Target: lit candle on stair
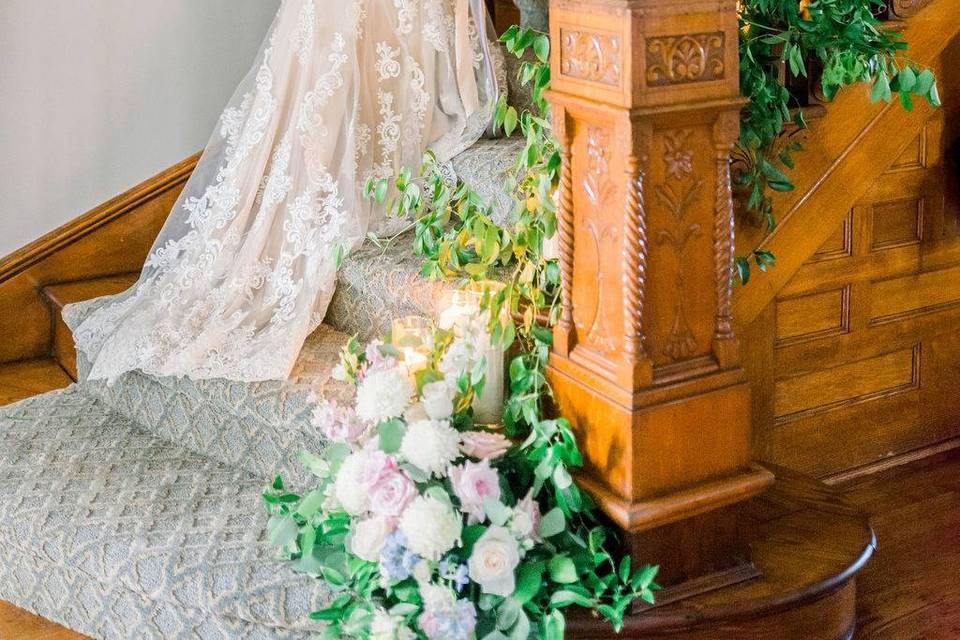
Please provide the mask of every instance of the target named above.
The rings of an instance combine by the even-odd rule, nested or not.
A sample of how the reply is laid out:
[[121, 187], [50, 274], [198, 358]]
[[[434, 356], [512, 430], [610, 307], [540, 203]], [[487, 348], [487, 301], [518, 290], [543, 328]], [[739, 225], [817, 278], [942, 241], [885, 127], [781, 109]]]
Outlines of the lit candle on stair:
[[439, 326], [443, 329], [453, 331], [458, 337], [462, 337], [464, 328], [470, 323], [482, 324], [484, 328], [479, 338], [478, 346], [486, 360], [484, 392], [474, 399], [473, 405], [476, 423], [486, 424], [499, 426], [502, 418], [504, 399], [504, 353], [500, 342], [494, 344], [491, 335], [486, 329], [489, 316], [485, 313], [481, 314], [481, 305], [485, 291], [493, 295], [504, 287], [501, 283], [490, 281], [473, 282], [465, 288], [453, 292], [439, 317]]
[[394, 320], [392, 327], [392, 344], [403, 353], [403, 361], [411, 380], [415, 380], [416, 373], [426, 368], [429, 362], [428, 355], [431, 350], [431, 344], [433, 332], [433, 323], [429, 318], [418, 316], [407, 316]]

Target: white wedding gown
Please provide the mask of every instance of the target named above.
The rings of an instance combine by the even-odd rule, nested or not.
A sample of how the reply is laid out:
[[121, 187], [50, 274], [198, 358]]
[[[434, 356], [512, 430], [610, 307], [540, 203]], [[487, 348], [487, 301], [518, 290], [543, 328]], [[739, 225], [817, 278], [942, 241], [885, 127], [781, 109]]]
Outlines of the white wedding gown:
[[76, 345], [91, 361], [90, 379], [113, 379], [125, 372], [138, 369], [153, 374], [250, 381], [287, 378], [305, 339], [321, 323], [335, 287], [337, 250], [354, 248], [370, 230], [383, 230], [383, 210], [360, 196], [366, 176], [389, 177], [405, 166], [417, 166], [428, 145], [444, 161], [473, 144], [488, 126], [499, 90], [491, 62], [490, 30], [483, 0], [284, 0], [255, 66], [221, 117], [220, 125], [152, 249], [136, 286], [97, 307], [75, 330]]

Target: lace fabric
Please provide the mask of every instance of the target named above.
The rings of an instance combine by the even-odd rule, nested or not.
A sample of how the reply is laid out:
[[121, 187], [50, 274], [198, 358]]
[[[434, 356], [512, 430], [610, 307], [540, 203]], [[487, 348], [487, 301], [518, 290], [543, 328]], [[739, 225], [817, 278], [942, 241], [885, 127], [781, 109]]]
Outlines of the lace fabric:
[[254, 67], [228, 105], [199, 164], [163, 228], [134, 287], [99, 306], [74, 330], [76, 345], [91, 361], [90, 379], [111, 379], [137, 368], [150, 374], [253, 381], [287, 378], [305, 339], [321, 323], [335, 287], [337, 256], [358, 246], [368, 231], [386, 230], [392, 222], [359, 192], [367, 176], [391, 177], [403, 166], [417, 165], [429, 145], [443, 162], [474, 143], [489, 125], [499, 88], [491, 56], [490, 27], [483, 0], [284, 0]]

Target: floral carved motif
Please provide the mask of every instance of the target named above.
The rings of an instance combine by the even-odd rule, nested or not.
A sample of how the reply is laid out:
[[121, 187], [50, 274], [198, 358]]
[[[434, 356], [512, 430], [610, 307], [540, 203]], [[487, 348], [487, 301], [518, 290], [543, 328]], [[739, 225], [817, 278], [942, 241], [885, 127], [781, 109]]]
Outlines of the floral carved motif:
[[656, 189], [657, 196], [672, 215], [675, 225], [671, 228], [658, 230], [655, 236], [657, 243], [669, 246], [678, 259], [675, 280], [677, 293], [674, 311], [674, 318], [669, 336], [662, 352], [675, 361], [690, 357], [697, 349], [697, 342], [688, 322], [685, 304], [686, 294], [686, 256], [691, 240], [702, 236], [701, 224], [688, 224], [686, 219], [690, 206], [696, 201], [704, 182], [692, 176], [694, 155], [688, 144], [689, 130], [679, 130], [667, 133], [664, 139], [664, 160], [667, 178], [664, 183]]
[[612, 223], [602, 224], [603, 209], [616, 188], [610, 177], [610, 160], [611, 134], [609, 130], [598, 127], [590, 127], [587, 133], [587, 166], [582, 185], [595, 215], [585, 215], [581, 224], [593, 242], [595, 248], [597, 281], [595, 303], [592, 319], [588, 322], [577, 322], [577, 328], [585, 333], [586, 341], [605, 352], [614, 352], [617, 347], [613, 334], [608, 326], [609, 319], [603, 311], [605, 298], [609, 288], [603, 260], [604, 246], [608, 243], [614, 247], [619, 242], [620, 230], [618, 225]]
[[647, 67], [646, 80], [648, 86], [663, 86], [723, 79], [725, 75], [725, 33], [715, 32], [648, 38], [646, 48], [646, 63]]
[[577, 30], [561, 29], [560, 58], [561, 75], [569, 77], [618, 87], [621, 79], [621, 46], [619, 36], [614, 34], [591, 33]]

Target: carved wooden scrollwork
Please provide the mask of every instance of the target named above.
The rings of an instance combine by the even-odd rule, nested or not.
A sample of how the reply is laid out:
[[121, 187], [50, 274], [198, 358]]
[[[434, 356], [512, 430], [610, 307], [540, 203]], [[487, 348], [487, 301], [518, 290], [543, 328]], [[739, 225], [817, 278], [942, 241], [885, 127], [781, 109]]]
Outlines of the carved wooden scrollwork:
[[663, 86], [723, 79], [725, 75], [725, 34], [721, 32], [655, 37], [648, 38], [646, 45], [646, 81], [648, 86]]
[[620, 38], [615, 34], [594, 33], [569, 29], [562, 29], [560, 47], [560, 71], [563, 76], [614, 86], [619, 86], [621, 79], [621, 49]]
[[658, 197], [672, 215], [676, 224], [671, 228], [658, 230], [655, 237], [658, 244], [665, 244], [671, 248], [677, 259], [677, 267], [675, 284], [677, 291], [673, 322], [670, 333], [662, 352], [675, 361], [688, 358], [694, 353], [698, 345], [687, 318], [686, 305], [686, 254], [691, 240], [702, 236], [702, 226], [696, 223], [688, 224], [686, 218], [689, 208], [696, 200], [703, 185], [703, 180], [692, 176], [694, 155], [687, 143], [691, 130], [675, 130], [664, 134], [664, 160], [667, 180], [655, 190]]

